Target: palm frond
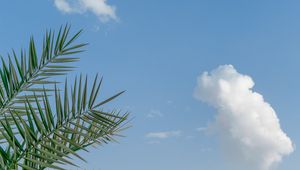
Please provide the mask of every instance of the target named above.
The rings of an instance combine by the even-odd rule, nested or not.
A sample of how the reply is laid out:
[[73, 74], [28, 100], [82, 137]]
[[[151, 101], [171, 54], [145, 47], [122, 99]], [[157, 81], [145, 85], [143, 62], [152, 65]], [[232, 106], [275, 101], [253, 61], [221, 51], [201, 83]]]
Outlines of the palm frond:
[[[43, 40], [42, 51], [40, 55], [38, 55], [34, 39], [31, 36], [28, 52], [21, 50], [19, 58], [14, 50], [11, 55], [7, 55], [9, 60], [5, 61], [2, 56], [2, 68], [0, 68], [0, 118], [10, 109], [19, 110], [19, 113], [25, 113], [25, 107], [20, 107], [18, 103], [33, 102], [36, 97], [40, 97], [43, 95], [40, 95], [44, 90], [49, 91], [53, 90], [46, 85], [58, 83], [50, 79], [52, 77], [66, 74], [67, 72], [72, 71], [74, 67], [68, 65], [68, 63], [78, 61], [79, 57], [70, 57], [71, 54], [75, 54], [83, 51], [82, 47], [87, 45], [84, 43], [74, 44], [76, 39], [78, 38], [82, 31], [80, 31], [70, 37], [70, 26], [66, 25], [65, 27], [61, 27], [57, 34], [53, 31], [47, 31]], [[39, 93], [35, 96], [31, 94], [32, 92]], [[46, 86], [46, 89], [41, 88]]]
[[[24, 169], [43, 169], [47, 168], [54, 169], [64, 169], [63, 165], [69, 165], [78, 166], [70, 159], [69, 154], [84, 160], [76, 151], [81, 150], [87, 151], [87, 147], [93, 144], [102, 144], [111, 141], [115, 141], [114, 136], [119, 134], [125, 124], [128, 117], [128, 113], [122, 114], [118, 111], [105, 112], [100, 106], [114, 99], [116, 95], [97, 103], [99, 93], [102, 81], [96, 75], [91, 90], [88, 90], [88, 80], [81, 77], [75, 80], [74, 85], [68, 94], [68, 86], [66, 80], [65, 87], [65, 91], [63, 96], [56, 86], [54, 89], [55, 96], [53, 104], [50, 100], [46, 91], [43, 91], [44, 96], [40, 98], [34, 95], [35, 102], [27, 101], [25, 106], [26, 114], [23, 116], [13, 109], [8, 110], [14, 123], [12, 127], [7, 117], [4, 119], [0, 120], [2, 127], [0, 131], [3, 136], [3, 140], [6, 141], [6, 146], [0, 146], [0, 169], [12, 169], [20, 167]], [[50, 106], [55, 105], [55, 110]]]

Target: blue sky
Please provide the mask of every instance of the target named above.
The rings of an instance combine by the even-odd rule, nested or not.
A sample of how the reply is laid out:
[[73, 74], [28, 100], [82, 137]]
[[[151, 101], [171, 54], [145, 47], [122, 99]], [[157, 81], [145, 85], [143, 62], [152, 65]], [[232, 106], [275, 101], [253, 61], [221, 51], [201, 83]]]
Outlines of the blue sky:
[[[110, 144], [98, 149], [91, 148], [89, 153], [82, 153], [87, 160], [89, 164], [80, 163], [84, 169], [105, 170], [218, 170], [222, 169], [228, 170], [225, 159], [216, 136], [206, 134], [196, 129], [205, 127], [214, 120], [216, 110], [204, 103], [197, 101], [193, 96], [197, 77], [205, 71], [210, 71], [222, 64], [232, 64], [241, 73], [250, 75], [255, 82], [254, 90], [262, 94], [267, 102], [275, 109], [282, 128], [297, 146], [300, 141], [299, 130], [300, 68], [300, 20], [299, 1], [291, 0], [284, 1], [272, 0], [197, 0], [175, 1], [168, 0], [128, 1], [107, 0], [107, 4], [114, 6], [117, 18], [109, 17], [104, 21], [101, 14], [96, 14], [87, 9], [83, 9], [79, 12], [68, 13], [59, 11], [52, 0], [41, 1], [33, 0], [29, 1], [4, 1], [0, 7], [0, 54], [5, 55], [12, 48], [18, 49], [27, 46], [30, 35], [34, 35], [40, 41], [44, 32], [48, 28], [57, 28], [64, 23], [70, 23], [75, 31], [83, 27], [84, 33], [80, 40], [90, 43], [85, 53], [80, 54], [81, 60], [78, 64], [78, 72], [87, 73], [92, 76], [97, 73], [104, 76], [103, 96], [108, 96], [122, 90], [127, 90], [126, 94], [122, 96], [108, 107], [115, 107], [132, 112], [134, 119], [131, 123], [133, 127], [123, 133], [128, 137], [120, 139], [120, 144]], [[300, 167], [298, 150], [283, 159], [282, 163], [278, 166], [278, 170], [291, 170]], [[168, 132], [166, 137], [162, 139], [149, 134], [159, 132]]]

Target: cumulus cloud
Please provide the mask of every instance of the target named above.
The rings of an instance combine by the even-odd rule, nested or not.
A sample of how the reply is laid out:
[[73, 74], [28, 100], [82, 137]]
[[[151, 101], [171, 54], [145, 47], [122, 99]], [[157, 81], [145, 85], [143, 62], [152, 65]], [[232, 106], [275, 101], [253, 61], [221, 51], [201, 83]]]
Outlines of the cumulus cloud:
[[102, 22], [105, 22], [111, 20], [111, 19], [116, 20], [117, 20], [117, 16], [115, 12], [116, 10], [117, 9], [113, 6], [107, 4], [106, 0], [54, 0], [54, 3], [58, 10], [59, 10], [64, 13], [79, 13], [81, 14], [86, 12], [90, 12], [97, 16]]
[[194, 96], [198, 99], [211, 105], [217, 109], [218, 113], [215, 120], [210, 127], [218, 135], [222, 147], [227, 158], [229, 158], [233, 168], [240, 169], [249, 169], [270, 170], [280, 162], [283, 156], [291, 154], [294, 150], [292, 141], [283, 131], [280, 126], [279, 120], [273, 108], [264, 99], [262, 95], [252, 90], [254, 83], [251, 77], [238, 73], [232, 65], [223, 65], [212, 71], [211, 73], [205, 72], [200, 76], [198, 77], [197, 86], [195, 90]]
[[164, 139], [172, 137], [177, 137], [181, 136], [182, 132], [178, 130], [176, 131], [171, 131], [157, 132], [153, 132], [146, 134], [146, 137], [149, 138]]

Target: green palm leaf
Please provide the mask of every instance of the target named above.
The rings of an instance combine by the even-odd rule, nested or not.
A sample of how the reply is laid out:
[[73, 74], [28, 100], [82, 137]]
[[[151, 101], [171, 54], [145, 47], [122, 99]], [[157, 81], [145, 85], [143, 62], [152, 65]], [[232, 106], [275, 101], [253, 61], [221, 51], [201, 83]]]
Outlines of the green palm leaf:
[[[7, 63], [2, 57], [2, 68], [0, 68], [0, 116], [3, 116], [10, 109], [15, 109], [18, 107], [18, 103], [23, 103], [27, 100], [31, 102], [35, 100], [33, 95], [28, 95], [28, 92], [34, 92], [39, 93], [43, 92], [43, 86], [56, 83], [58, 83], [49, 79], [54, 76], [63, 75], [74, 69], [74, 67], [66, 65], [68, 63], [78, 61], [79, 57], [71, 57], [68, 55], [78, 53], [83, 51], [82, 49], [86, 44], [84, 43], [74, 44], [74, 41], [78, 38], [82, 31], [78, 32], [72, 36], [70, 36], [70, 26], [66, 25], [65, 27], [61, 27], [57, 34], [52, 31], [47, 31], [43, 41], [42, 50], [40, 57], [38, 57], [38, 51], [37, 53], [35, 42], [33, 38], [30, 39], [28, 54], [22, 49], [19, 58], [14, 50], [10, 56], [9, 54]], [[25, 108], [23, 107], [18, 109], [21, 113], [25, 113]], [[47, 92], [54, 89], [46, 88]], [[37, 96], [41, 96], [38, 93]]]
[[[27, 101], [26, 106], [26, 115], [21, 116], [14, 110], [9, 110], [14, 123], [13, 130], [7, 118], [0, 120], [3, 129], [0, 129], [1, 134], [4, 136], [4, 140], [9, 144], [9, 148], [0, 146], [0, 152], [3, 160], [0, 164], [3, 167], [18, 167], [38, 169], [50, 168], [53, 169], [63, 169], [61, 165], [66, 164], [76, 166], [67, 156], [72, 155], [84, 160], [76, 151], [81, 150], [87, 151], [85, 148], [93, 144], [100, 144], [109, 142], [114, 140], [113, 136], [118, 135], [123, 124], [127, 121], [128, 113], [120, 115], [117, 111], [106, 112], [95, 104], [95, 100], [98, 98], [99, 90], [102, 81], [98, 81], [97, 76], [94, 80], [92, 89], [88, 91], [88, 85], [87, 78], [84, 82], [81, 78], [78, 84], [85, 84], [77, 87], [77, 81], [73, 82], [75, 86], [70, 91], [69, 97], [66, 90], [62, 98], [59, 89], [55, 88], [55, 98], [54, 100], [56, 108], [54, 112], [50, 106], [51, 102], [45, 90], [41, 102], [35, 96], [35, 103]], [[104, 100], [105, 101], [113, 99], [114, 97]], [[67, 89], [67, 82], [64, 87]], [[36, 111], [33, 107], [39, 108]], [[68, 97], [72, 98], [71, 102]], [[19, 136], [14, 135], [19, 133]]]
[[81, 150], [88, 151], [88, 146], [116, 141], [115, 137], [121, 136], [120, 132], [127, 128], [127, 123], [128, 113], [121, 114], [120, 111], [106, 111], [101, 107], [111, 101], [123, 93], [122, 91], [111, 97], [98, 102], [98, 96], [102, 82], [102, 78], [100, 79], [96, 76], [90, 89], [87, 77], [84, 78], [81, 76], [73, 82], [70, 90], [66, 80], [63, 90], [59, 89], [56, 81], [50, 78], [65, 74], [75, 68], [65, 64], [77, 61], [78, 58], [68, 55], [79, 53], [86, 44], [73, 44], [82, 31], [80, 31], [69, 37], [70, 26], [65, 26], [59, 30], [57, 34], [52, 31], [46, 32], [40, 57], [38, 55], [33, 38], [30, 40], [28, 53], [21, 51], [19, 59], [15, 52], [8, 56], [7, 62], [2, 57], [2, 68], [0, 68], [0, 169], [6, 170], [15, 169], [26, 169], [30, 170], [50, 168], [51, 169], [62, 169], [66, 165], [78, 166], [72, 160], [70, 156], [74, 156], [85, 161], [76, 151]]

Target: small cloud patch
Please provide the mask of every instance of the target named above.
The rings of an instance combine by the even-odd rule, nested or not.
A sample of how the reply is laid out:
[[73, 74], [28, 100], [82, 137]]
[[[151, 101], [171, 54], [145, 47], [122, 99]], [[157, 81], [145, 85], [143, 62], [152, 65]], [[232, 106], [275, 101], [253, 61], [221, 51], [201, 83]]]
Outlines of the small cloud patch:
[[147, 114], [147, 118], [154, 118], [159, 117], [163, 117], [164, 115], [161, 111], [157, 110], [151, 110], [149, 114]]
[[176, 131], [171, 131], [155, 132], [151, 132], [145, 135], [147, 137], [145, 138], [160, 139], [165, 139], [173, 137], [178, 137], [182, 135], [182, 131], [178, 130]]
[[107, 4], [106, 0], [54, 0], [54, 4], [57, 9], [62, 12], [68, 14], [76, 13], [79, 14], [83, 14], [88, 12], [93, 14], [97, 16], [101, 22], [106, 22], [110, 20], [117, 20], [118, 18], [116, 14], [116, 10], [115, 6], [110, 6], [112, 5]]

